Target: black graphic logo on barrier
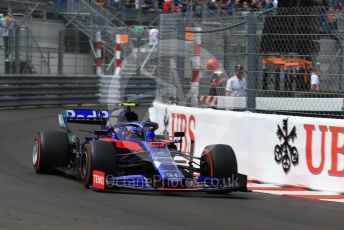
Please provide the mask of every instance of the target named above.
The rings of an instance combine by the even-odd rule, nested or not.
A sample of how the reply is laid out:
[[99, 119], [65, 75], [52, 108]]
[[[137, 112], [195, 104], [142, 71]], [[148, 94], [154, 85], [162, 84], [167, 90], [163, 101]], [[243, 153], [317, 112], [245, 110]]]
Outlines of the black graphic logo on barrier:
[[274, 153], [275, 161], [279, 164], [283, 163], [282, 164], [283, 169], [286, 174], [290, 171], [291, 165], [292, 163], [295, 167], [298, 164], [299, 160], [299, 156], [298, 151], [296, 147], [291, 145], [290, 142], [294, 142], [294, 141], [297, 137], [296, 129], [295, 125], [289, 133], [288, 126], [288, 119], [284, 119], [282, 129], [279, 124], [278, 126], [277, 124], [277, 133], [276, 131], [277, 136], [282, 143], [283, 144], [277, 145], [275, 146]]

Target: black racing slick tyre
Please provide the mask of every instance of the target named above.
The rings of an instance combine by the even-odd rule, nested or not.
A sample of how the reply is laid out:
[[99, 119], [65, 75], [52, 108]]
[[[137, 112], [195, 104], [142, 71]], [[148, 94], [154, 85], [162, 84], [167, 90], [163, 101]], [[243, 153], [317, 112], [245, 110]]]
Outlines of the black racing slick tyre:
[[95, 140], [90, 142], [84, 146], [83, 151], [81, 158], [80, 169], [80, 173], [83, 185], [87, 188], [92, 185], [93, 175], [93, 170], [97, 170], [102, 172], [108, 175], [114, 175], [116, 167], [116, 152], [114, 147], [112, 143], [107, 142], [98, 140]]
[[217, 145], [212, 145], [205, 147], [202, 154], [200, 164], [200, 172], [201, 176], [207, 176], [219, 178], [231, 178], [233, 174], [238, 174], [237, 160], [235, 154], [233, 150], [230, 146], [226, 145], [219, 144]]
[[36, 134], [34, 138], [33, 155], [33, 165], [36, 173], [50, 173], [54, 172], [54, 168], [59, 167], [67, 167], [69, 160], [69, 147], [68, 136], [66, 132], [60, 131], [44, 131]]

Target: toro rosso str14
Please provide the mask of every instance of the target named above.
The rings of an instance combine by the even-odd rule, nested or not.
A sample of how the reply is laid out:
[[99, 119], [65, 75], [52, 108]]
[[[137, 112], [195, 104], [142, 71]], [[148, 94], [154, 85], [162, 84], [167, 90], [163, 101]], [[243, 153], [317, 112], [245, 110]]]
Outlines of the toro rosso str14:
[[[33, 165], [36, 173], [52, 173], [58, 171], [70, 176], [80, 179], [85, 187], [104, 191], [123, 189], [130, 189], [150, 191], [200, 191], [214, 193], [228, 193], [234, 191], [246, 191], [247, 176], [238, 173], [236, 157], [231, 147], [226, 145], [214, 145], [205, 147], [200, 157], [194, 157], [192, 153], [185, 153], [179, 150], [184, 134], [180, 132], [174, 133], [173, 138], [164, 137], [155, 133], [158, 128], [158, 124], [153, 122], [145, 122], [137, 121], [137, 114], [128, 109], [120, 109], [113, 112], [102, 110], [87, 110], [76, 109], [62, 111], [59, 115], [59, 121], [62, 131], [42, 131], [35, 134], [33, 152]], [[100, 125], [100, 129], [92, 132], [92, 136], [86, 137], [82, 140], [74, 134], [68, 126], [70, 122], [75, 123]]]

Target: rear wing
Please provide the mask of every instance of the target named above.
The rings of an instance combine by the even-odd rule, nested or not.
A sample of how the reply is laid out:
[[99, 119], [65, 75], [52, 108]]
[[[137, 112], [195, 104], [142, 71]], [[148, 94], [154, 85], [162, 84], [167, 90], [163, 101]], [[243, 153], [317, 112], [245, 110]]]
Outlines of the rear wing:
[[63, 110], [58, 116], [59, 123], [61, 128], [68, 129], [68, 123], [93, 124], [96, 125], [104, 125], [109, 117], [109, 114], [111, 114], [111, 111], [105, 110], [80, 109], [69, 109], [67, 110]]
[[[111, 115], [116, 110], [112, 111], [108, 110], [92, 109], [68, 109], [66, 110], [62, 110], [62, 111], [58, 116], [60, 127], [68, 130], [68, 123], [69, 123], [92, 124], [105, 126], [107, 121]], [[135, 114], [135, 118], [137, 121], [137, 117], [136, 113], [132, 112], [131, 111], [131, 107], [135, 107], [139, 105], [136, 103], [127, 102], [123, 102], [118, 105], [120, 107], [126, 107], [126, 115], [131, 115], [132, 120], [133, 118], [133, 114]]]

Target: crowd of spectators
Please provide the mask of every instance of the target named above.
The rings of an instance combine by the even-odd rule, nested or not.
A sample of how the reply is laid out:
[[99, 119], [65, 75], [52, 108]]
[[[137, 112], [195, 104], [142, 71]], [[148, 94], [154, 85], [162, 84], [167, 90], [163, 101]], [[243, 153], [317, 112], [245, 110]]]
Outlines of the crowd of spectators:
[[[216, 11], [221, 10], [228, 13], [231, 13], [239, 11], [242, 12], [256, 10], [260, 10], [273, 8], [277, 6], [277, 0], [225, 0], [221, 1], [217, 0], [199, 0], [193, 1], [189, 3], [185, 1], [180, 2], [176, 1], [178, 2], [174, 1], [176, 9], [172, 11], [178, 11], [186, 12], [186, 10], [191, 8], [195, 13], [202, 13], [202, 11], [205, 7], [210, 10]], [[171, 11], [169, 7], [163, 7], [163, 11]], [[168, 0], [164, 4], [164, 6], [172, 3]]]
[[[152, 12], [159, 13], [186, 12], [192, 11], [197, 15], [202, 16], [205, 11], [228, 14], [233, 14], [237, 13], [246, 14], [250, 12], [258, 12], [274, 8], [278, 6], [278, 0], [94, 0], [100, 5], [104, 7], [111, 7], [123, 10], [119, 7], [130, 8], [134, 10], [139, 9]], [[318, 31], [325, 34], [332, 33], [338, 30], [338, 22], [344, 9], [344, 0], [321, 0], [323, 8], [321, 14], [321, 24]], [[59, 0], [60, 7], [65, 8], [67, 4], [67, 1], [72, 1], [77, 2], [80, 0]]]
[[321, 14], [321, 21], [320, 32], [323, 33], [330, 33], [335, 32], [338, 28], [338, 22], [339, 18], [343, 12], [344, 8], [344, 0], [336, 0], [332, 2], [328, 0], [323, 0], [323, 6], [324, 6], [323, 10]]
[[[212, 10], [220, 10], [228, 12], [244, 11], [261, 10], [277, 7], [278, 1], [276, 0], [125, 0], [123, 5], [127, 8], [146, 9], [152, 11], [158, 11], [163, 13], [172, 12], [186, 12], [191, 10], [197, 13], [201, 13], [205, 8]], [[119, 0], [111, 0], [110, 4], [114, 7], [119, 7]], [[104, 2], [104, 0], [96, 0], [100, 2]]]

